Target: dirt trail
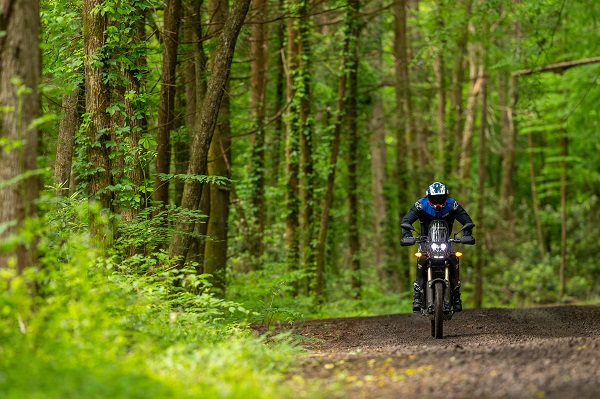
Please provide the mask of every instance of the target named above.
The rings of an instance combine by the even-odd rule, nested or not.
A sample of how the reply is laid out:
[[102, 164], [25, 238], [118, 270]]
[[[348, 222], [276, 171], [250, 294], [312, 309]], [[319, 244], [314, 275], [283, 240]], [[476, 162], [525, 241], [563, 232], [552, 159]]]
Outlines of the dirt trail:
[[375, 317], [328, 319], [299, 322], [294, 325], [295, 332], [307, 338], [304, 346], [312, 352], [310, 358], [298, 372], [303, 378], [343, 386], [343, 391], [329, 396], [348, 398], [556, 398], [600, 399], [600, 305], [564, 306], [515, 309], [467, 309], [444, 324], [444, 338], [437, 340], [431, 337], [429, 319], [416, 314], [401, 314]]

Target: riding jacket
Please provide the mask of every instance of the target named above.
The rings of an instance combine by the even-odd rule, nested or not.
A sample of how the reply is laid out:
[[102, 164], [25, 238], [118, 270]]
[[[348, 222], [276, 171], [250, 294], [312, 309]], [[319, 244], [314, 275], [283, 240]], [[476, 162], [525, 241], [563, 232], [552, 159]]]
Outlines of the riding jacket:
[[[418, 200], [411, 208], [407, 214], [402, 218], [402, 223], [408, 223], [412, 225], [415, 221], [419, 220], [421, 228], [421, 235], [427, 235], [430, 222], [434, 220], [444, 220], [448, 225], [451, 233], [454, 220], [458, 220], [463, 226], [467, 223], [472, 223], [472, 219], [459, 203], [453, 198], [449, 197], [444, 206], [440, 211], [436, 211], [434, 207], [429, 202], [426, 196]], [[412, 237], [412, 233], [408, 230], [402, 229], [404, 237]], [[471, 230], [465, 230], [464, 235], [467, 236], [471, 235]]]

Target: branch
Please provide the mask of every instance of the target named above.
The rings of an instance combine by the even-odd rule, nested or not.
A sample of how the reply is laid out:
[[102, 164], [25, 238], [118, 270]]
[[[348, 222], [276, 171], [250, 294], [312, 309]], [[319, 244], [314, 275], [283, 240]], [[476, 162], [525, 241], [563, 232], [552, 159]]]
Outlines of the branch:
[[600, 57], [595, 57], [573, 61], [569, 61], [553, 64], [552, 64], [537, 68], [519, 70], [512, 73], [512, 77], [517, 77], [537, 73], [546, 72], [550, 72], [561, 73], [565, 70], [577, 66], [587, 64], [600, 62]]

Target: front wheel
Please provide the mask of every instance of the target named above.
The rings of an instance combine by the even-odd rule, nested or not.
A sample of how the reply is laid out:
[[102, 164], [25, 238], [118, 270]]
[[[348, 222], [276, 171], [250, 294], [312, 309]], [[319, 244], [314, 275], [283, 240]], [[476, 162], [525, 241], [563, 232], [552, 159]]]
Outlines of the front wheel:
[[444, 316], [443, 311], [443, 303], [444, 295], [443, 297], [444, 286], [441, 282], [437, 282], [434, 286], [434, 323], [435, 321], [434, 335], [436, 339], [441, 339], [443, 336], [443, 320]]

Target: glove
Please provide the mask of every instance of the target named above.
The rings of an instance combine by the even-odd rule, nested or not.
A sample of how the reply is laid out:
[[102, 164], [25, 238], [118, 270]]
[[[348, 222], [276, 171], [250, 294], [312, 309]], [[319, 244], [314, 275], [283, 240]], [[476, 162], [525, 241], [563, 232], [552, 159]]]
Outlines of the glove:
[[475, 238], [470, 235], [465, 235], [460, 238], [460, 243], [463, 244], [470, 245], [474, 245], [475, 243]]
[[411, 236], [406, 236], [401, 239], [401, 246], [411, 246], [415, 244], [416, 242], [415, 238]]

